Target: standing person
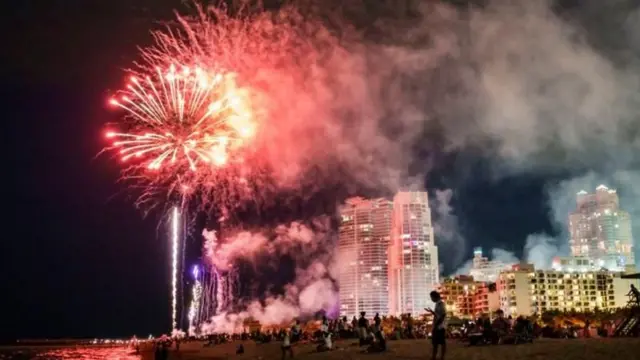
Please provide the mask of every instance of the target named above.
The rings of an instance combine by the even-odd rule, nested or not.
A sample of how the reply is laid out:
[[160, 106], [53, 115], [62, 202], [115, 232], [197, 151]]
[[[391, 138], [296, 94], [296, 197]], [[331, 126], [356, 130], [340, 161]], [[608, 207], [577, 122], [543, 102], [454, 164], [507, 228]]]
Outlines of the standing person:
[[328, 318], [327, 320], [326, 316], [323, 316], [321, 327], [321, 331], [323, 334], [324, 335], [329, 332], [329, 327]]
[[367, 329], [369, 325], [368, 321], [365, 316], [366, 316], [366, 311], [365, 313], [364, 311], [360, 313], [360, 317], [357, 322], [358, 326], [360, 341], [360, 346], [361, 346], [365, 345], [367, 341], [368, 333]]
[[356, 316], [353, 316], [353, 318], [351, 322], [351, 329], [354, 336], [359, 336], [358, 329], [358, 321], [356, 318]]
[[631, 304], [640, 305], [640, 292], [633, 284], [630, 285], [630, 290], [627, 296], [630, 297], [629, 303]]
[[379, 313], [376, 313], [374, 317], [374, 323], [375, 327], [374, 332], [382, 331], [381, 330], [381, 317], [380, 319]]
[[301, 338], [301, 328], [300, 321], [296, 319], [295, 322], [295, 323], [292, 328], [292, 336], [290, 340], [295, 343], [299, 341]]
[[291, 332], [287, 331], [284, 336], [282, 347], [281, 346], [282, 352], [282, 359], [284, 360], [286, 356], [287, 352], [290, 356], [290, 359], [294, 357], [291, 341], [290, 333]]
[[446, 307], [441, 298], [441, 295], [436, 291], [432, 291], [430, 294], [431, 300], [436, 304], [434, 310], [427, 308], [426, 310], [433, 315], [434, 319], [433, 321], [432, 338], [433, 349], [432, 350], [432, 360], [436, 360], [439, 346], [441, 349], [440, 355], [440, 360], [444, 360], [446, 351]]

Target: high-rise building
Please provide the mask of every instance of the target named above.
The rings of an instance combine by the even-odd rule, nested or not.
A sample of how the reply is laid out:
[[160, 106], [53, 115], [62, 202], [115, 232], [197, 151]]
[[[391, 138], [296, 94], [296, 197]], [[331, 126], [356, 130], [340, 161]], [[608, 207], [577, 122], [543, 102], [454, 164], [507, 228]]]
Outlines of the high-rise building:
[[501, 271], [508, 269], [513, 264], [506, 264], [497, 260], [490, 260], [486, 257], [483, 256], [482, 248], [476, 247], [474, 250], [474, 257], [472, 261], [472, 267], [469, 273], [476, 281], [496, 283], [496, 282]]
[[621, 271], [635, 267], [632, 231], [629, 213], [619, 208], [619, 199], [616, 191], [603, 185], [596, 187], [596, 193], [590, 194], [581, 190], [577, 195], [577, 209], [569, 215], [570, 246], [572, 256], [585, 258], [597, 268], [604, 268], [614, 271]]
[[430, 298], [430, 292], [438, 287], [439, 279], [439, 271], [437, 247], [434, 242], [434, 232], [431, 220], [431, 214], [428, 202], [428, 194], [424, 192], [398, 192], [393, 199], [392, 234], [389, 250], [389, 313], [395, 315], [409, 313], [416, 315], [424, 312], [424, 308], [432, 306]]
[[392, 214], [392, 202], [385, 199], [378, 199], [368, 200], [360, 198], [350, 198], [339, 210], [341, 218], [338, 247], [339, 259], [341, 263], [338, 277], [340, 306], [340, 315], [349, 317], [356, 316], [363, 311], [372, 317], [374, 313], [387, 314], [389, 310], [388, 305], [388, 248], [391, 234]]
[[575, 272], [548, 270], [536, 270], [530, 266], [514, 266], [513, 270], [501, 272], [498, 284], [498, 290], [500, 294], [501, 306], [506, 315], [519, 316], [519, 315], [528, 316], [553, 310], [568, 311], [594, 311], [595, 309], [610, 310], [626, 306], [628, 300], [627, 295], [631, 284], [638, 286], [638, 279], [624, 279], [619, 272], [605, 271], [591, 271]]

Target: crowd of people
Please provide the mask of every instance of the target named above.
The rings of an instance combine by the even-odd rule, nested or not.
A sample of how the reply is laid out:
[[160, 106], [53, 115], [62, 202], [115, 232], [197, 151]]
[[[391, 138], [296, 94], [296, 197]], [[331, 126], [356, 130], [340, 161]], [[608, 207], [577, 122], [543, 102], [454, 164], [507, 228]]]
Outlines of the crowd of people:
[[[228, 342], [239, 341], [236, 352], [240, 354], [244, 353], [244, 341], [253, 341], [259, 344], [281, 342], [282, 358], [293, 358], [295, 345], [301, 343], [316, 343], [315, 351], [322, 352], [334, 350], [335, 339], [354, 339], [353, 346], [364, 347], [366, 352], [377, 353], [387, 351], [387, 336], [391, 339], [412, 339], [427, 338], [430, 333], [433, 346], [432, 359], [436, 360], [438, 353], [443, 360], [446, 352], [446, 339], [452, 337], [460, 337], [469, 341], [471, 345], [484, 343], [496, 344], [508, 342], [531, 342], [537, 336], [560, 337], [577, 337], [576, 328], [568, 328], [559, 334], [544, 334], [548, 327], [543, 328], [537, 323], [523, 317], [507, 318], [502, 310], [496, 311], [493, 321], [487, 315], [474, 320], [465, 320], [457, 333], [452, 332], [447, 320], [447, 309], [439, 293], [433, 290], [430, 295], [435, 305], [434, 309], [426, 308], [426, 312], [431, 315], [433, 320], [429, 327], [426, 322], [421, 322], [415, 327], [412, 314], [404, 314], [399, 322], [390, 328], [383, 329], [384, 318], [377, 313], [369, 320], [366, 312], [361, 312], [359, 318], [353, 317], [350, 321], [346, 316], [331, 320], [324, 316], [318, 328], [304, 328], [298, 319], [290, 326], [263, 330], [258, 328], [251, 332], [244, 332], [240, 334], [209, 334], [205, 346], [213, 346]], [[178, 351], [181, 340], [164, 337], [154, 342], [155, 358], [159, 360], [167, 358], [168, 350], [173, 344]], [[631, 305], [640, 305], [640, 292], [632, 285], [629, 294]], [[589, 334], [588, 329], [590, 325], [588, 321], [585, 325], [584, 334]]]
[[502, 310], [498, 310], [493, 321], [487, 316], [481, 317], [473, 321], [465, 321], [461, 329], [461, 336], [468, 339], [472, 345], [480, 343], [488, 343], [497, 344], [512, 341], [516, 343], [523, 342], [532, 342], [535, 333], [540, 329], [537, 323], [530, 322], [530, 320], [520, 316], [514, 320], [510, 315], [507, 319]]

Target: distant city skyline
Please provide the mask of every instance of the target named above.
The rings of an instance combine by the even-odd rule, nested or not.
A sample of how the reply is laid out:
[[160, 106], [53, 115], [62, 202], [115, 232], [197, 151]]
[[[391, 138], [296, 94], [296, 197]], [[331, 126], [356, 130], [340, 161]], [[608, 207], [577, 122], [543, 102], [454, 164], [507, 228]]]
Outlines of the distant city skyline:
[[[587, 309], [595, 307], [614, 308], [622, 303], [622, 294], [629, 281], [601, 279], [618, 279], [621, 271], [634, 271], [633, 240], [630, 215], [620, 207], [617, 192], [601, 184], [592, 195], [583, 190], [577, 194], [576, 209], [568, 215], [568, 230], [571, 255], [555, 258], [550, 268], [535, 269], [526, 263], [516, 264], [486, 257], [481, 247], [476, 247], [467, 272], [468, 277], [445, 278], [440, 282], [438, 255], [427, 192], [398, 192], [392, 200], [381, 198], [374, 199], [350, 198], [340, 208], [341, 221], [338, 251], [343, 259], [350, 259], [339, 276], [340, 316], [356, 316], [361, 312], [397, 315], [405, 313], [419, 314], [430, 305], [429, 292], [434, 289], [444, 290], [448, 302], [459, 315], [470, 316], [504, 307], [509, 314], [527, 314], [551, 309], [576, 307]], [[542, 289], [532, 279], [538, 276], [574, 279], [573, 274], [591, 274], [584, 279], [590, 284], [594, 280], [606, 282], [597, 294], [586, 288], [577, 298], [571, 293], [554, 295], [558, 290], [553, 287]], [[513, 282], [519, 278], [520, 286]]]

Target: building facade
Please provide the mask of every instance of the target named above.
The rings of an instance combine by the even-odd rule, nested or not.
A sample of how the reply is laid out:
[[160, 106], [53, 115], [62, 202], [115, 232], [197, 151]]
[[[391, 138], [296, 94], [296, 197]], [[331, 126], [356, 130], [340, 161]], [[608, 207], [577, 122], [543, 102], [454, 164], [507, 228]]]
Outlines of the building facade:
[[391, 239], [389, 250], [389, 314], [396, 315], [409, 313], [415, 315], [425, 312], [424, 308], [431, 307], [430, 292], [438, 287], [439, 279], [439, 268], [437, 248], [434, 241], [434, 232], [431, 220], [431, 214], [428, 202], [428, 194], [424, 192], [398, 192], [393, 199], [393, 209]]
[[583, 258], [592, 263], [594, 268], [603, 268], [614, 271], [623, 271], [635, 268], [635, 264], [631, 223], [629, 213], [619, 208], [619, 199], [616, 191], [603, 185], [599, 185], [593, 195], [581, 190], [577, 195], [577, 209], [569, 215], [569, 224], [571, 256]]
[[500, 308], [499, 296], [495, 284], [475, 281], [473, 277], [463, 275], [444, 279], [438, 289], [450, 315], [461, 318], [474, 318], [484, 314], [492, 314]]
[[529, 276], [534, 270], [533, 266], [529, 265], [514, 265], [511, 270], [502, 272], [497, 283], [500, 301], [500, 307], [504, 312], [506, 316], [511, 316], [522, 315], [527, 316], [532, 314], [531, 305], [531, 294], [530, 289]]
[[497, 290], [497, 285], [494, 283], [481, 283], [477, 286], [473, 295], [474, 303], [474, 313], [475, 317], [485, 314], [491, 315], [500, 309], [500, 298], [499, 293]]
[[567, 256], [565, 257], [557, 257], [553, 259], [552, 264], [552, 268], [557, 271], [561, 271], [572, 272], [576, 271], [581, 272], [605, 270], [602, 266], [599, 266], [600, 262], [587, 256]]
[[393, 205], [391, 201], [384, 199], [374, 199], [350, 198], [339, 210], [341, 221], [339, 232], [338, 251], [341, 264], [338, 277], [340, 308], [340, 316], [357, 316], [363, 311], [371, 316], [376, 313], [385, 314], [389, 313], [388, 300], [389, 287], [388, 278], [388, 247], [390, 242]]
[[631, 279], [622, 279], [620, 272], [600, 271], [575, 272], [548, 270], [534, 270], [531, 266], [521, 267], [516, 266], [512, 270], [501, 273], [498, 284], [501, 306], [506, 315], [516, 316], [521, 315], [527, 316], [553, 310], [566, 311], [592, 311], [596, 309], [609, 310], [626, 306], [627, 296], [631, 284], [637, 284], [637, 280]]

